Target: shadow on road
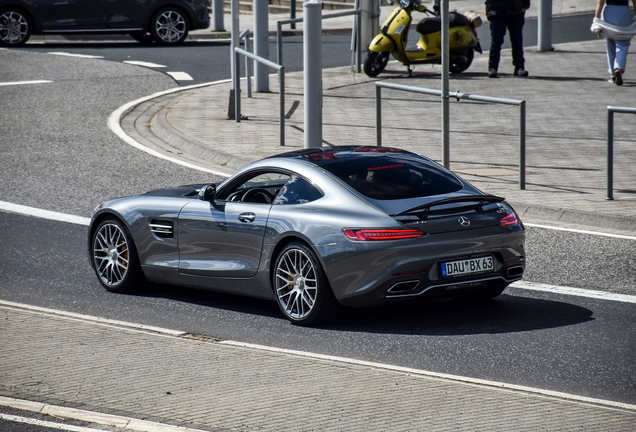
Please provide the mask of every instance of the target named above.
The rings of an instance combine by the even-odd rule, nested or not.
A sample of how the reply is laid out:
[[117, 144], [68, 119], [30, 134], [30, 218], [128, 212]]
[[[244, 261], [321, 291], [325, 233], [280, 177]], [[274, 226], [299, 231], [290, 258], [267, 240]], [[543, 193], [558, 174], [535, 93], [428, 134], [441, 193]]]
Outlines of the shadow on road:
[[[593, 320], [593, 312], [588, 309], [568, 303], [508, 295], [504, 294], [495, 299], [477, 303], [460, 303], [449, 299], [441, 300], [429, 300], [419, 299], [371, 308], [356, 309], [348, 308], [338, 320], [321, 328], [325, 330], [387, 334], [432, 335], [442, 336], [511, 333], [554, 328], [578, 324]], [[172, 300], [245, 314], [284, 319], [274, 302], [231, 295], [164, 285], [154, 285], [137, 292], [137, 296], [166, 298]]]

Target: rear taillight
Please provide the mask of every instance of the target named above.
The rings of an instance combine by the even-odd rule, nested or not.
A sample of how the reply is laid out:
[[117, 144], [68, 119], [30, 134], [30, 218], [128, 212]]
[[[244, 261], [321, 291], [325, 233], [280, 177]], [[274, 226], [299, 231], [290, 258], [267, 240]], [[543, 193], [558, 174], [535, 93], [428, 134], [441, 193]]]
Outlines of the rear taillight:
[[513, 225], [518, 224], [519, 220], [515, 212], [512, 213], [504, 217], [500, 220], [500, 225], [503, 226], [509, 226]]
[[497, 211], [505, 214], [500, 220], [500, 226], [513, 227], [521, 224], [520, 218], [516, 212], [509, 204], [504, 201], [499, 204], [500, 209]]
[[393, 240], [413, 238], [424, 236], [427, 234], [423, 231], [414, 229], [344, 229], [344, 234], [349, 240], [358, 241], [370, 241]]

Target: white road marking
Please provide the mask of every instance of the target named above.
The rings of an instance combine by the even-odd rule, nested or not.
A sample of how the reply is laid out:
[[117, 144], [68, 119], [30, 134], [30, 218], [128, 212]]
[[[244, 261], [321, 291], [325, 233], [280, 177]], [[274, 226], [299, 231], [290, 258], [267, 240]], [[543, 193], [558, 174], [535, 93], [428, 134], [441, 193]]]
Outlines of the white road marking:
[[90, 222], [90, 218], [83, 217], [45, 210], [2, 201], [0, 201], [0, 211], [4, 210], [9, 212], [22, 214], [50, 220], [72, 223], [75, 224], [88, 226]]
[[524, 225], [531, 227], [547, 229], [561, 231], [577, 233], [595, 235], [604, 236], [614, 238], [633, 240], [636, 240], [636, 236], [619, 235], [619, 234], [606, 233], [595, 231], [567, 228], [545, 225], [530, 223], [525, 223], [524, 221]]
[[186, 332], [172, 330], [158, 327], [115, 320], [94, 316], [46, 308], [7, 301], [0, 299], [0, 307], [25, 309], [34, 313], [54, 315], [60, 317], [66, 318], [70, 320], [74, 320], [86, 322], [87, 321], [95, 324], [112, 327], [123, 327], [135, 331], [148, 332], [172, 336], [182, 336]]
[[619, 294], [602, 291], [562, 286], [531, 282], [522, 280], [511, 284], [510, 287], [513, 288], [545, 292], [582, 297], [619, 302], [636, 304], [636, 296], [631, 295]]
[[51, 422], [24, 417], [0, 413], [0, 419], [8, 421], [27, 424], [66, 431], [73, 432], [105, 432], [101, 430], [90, 428]]
[[149, 67], [160, 68], [164, 68], [167, 66], [149, 62], [137, 61], [123, 61], [123, 63], [140, 66]]
[[92, 59], [102, 59], [105, 57], [101, 56], [87, 55], [83, 54], [79, 54], [60, 52], [50, 52], [47, 54], [62, 56], [74, 57]]
[[121, 139], [128, 144], [151, 155], [180, 165], [200, 171], [224, 177], [231, 177], [226, 173], [198, 166], [148, 148], [136, 141], [124, 132], [120, 124], [121, 119], [124, 114], [136, 106], [146, 101], [168, 94], [191, 89], [201, 87], [229, 82], [230, 79], [213, 82], [183, 87], [179, 87], [165, 91], [156, 93], [130, 102], [122, 106], [112, 113], [108, 120], [108, 127]]
[[165, 72], [168, 74], [172, 76], [175, 80], [180, 81], [192, 81], [193, 79], [190, 75], [184, 72]]
[[[150, 432], [205, 432], [200, 430], [185, 427], [175, 426], [131, 418], [59, 406], [40, 403], [31, 401], [0, 396], [0, 406], [4, 406], [47, 415], [51, 415], [103, 425], [113, 426], [127, 430]], [[4, 414], [0, 414], [0, 417], [10, 421], [15, 421], [64, 430], [74, 432], [103, 432], [103, 428], [99, 430], [76, 426], [61, 425], [60, 423], [49, 422]], [[19, 420], [24, 419], [28, 421]]]
[[[566, 393], [487, 380], [404, 367], [343, 357], [319, 354], [308, 352], [285, 349], [235, 341], [226, 340], [213, 342], [231, 347], [252, 349], [325, 361], [356, 365], [431, 378], [487, 387], [494, 390], [507, 391], [518, 391], [567, 400], [578, 403], [591, 404], [632, 411], [636, 411], [636, 405], [575, 395]], [[36, 311], [44, 309], [28, 305], [4, 301], [0, 301], [0, 305], [5, 305], [31, 311]], [[85, 315], [73, 314], [78, 316], [77, 320], [85, 320], [90, 323], [101, 324], [102, 318]], [[166, 333], [160, 333], [161, 336], [179, 337], [185, 335], [185, 332], [173, 330], [166, 330]], [[68, 316], [68, 312], [47, 309], [47, 313], [63, 316]], [[130, 328], [140, 327], [136, 324], [128, 323]], [[154, 334], [158, 333], [163, 329], [155, 328]], [[0, 405], [2, 405], [3, 396], [0, 396]]]
[[0, 82], [0, 86], [23, 85], [36, 84], [48, 83], [52, 83], [54, 81], [46, 80], [32, 80], [30, 81], [26, 81], [6, 82]]

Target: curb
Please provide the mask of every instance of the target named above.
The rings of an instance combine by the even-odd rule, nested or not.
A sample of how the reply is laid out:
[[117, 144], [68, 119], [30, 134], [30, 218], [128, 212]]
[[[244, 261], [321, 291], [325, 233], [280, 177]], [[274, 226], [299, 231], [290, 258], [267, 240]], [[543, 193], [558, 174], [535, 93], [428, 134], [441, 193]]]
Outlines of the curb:
[[54, 417], [59, 417], [102, 425], [118, 427], [127, 430], [143, 432], [208, 432], [203, 430], [165, 424], [125, 417], [54, 405], [2, 396], [0, 396], [0, 406], [8, 407], [25, 411], [33, 412]]

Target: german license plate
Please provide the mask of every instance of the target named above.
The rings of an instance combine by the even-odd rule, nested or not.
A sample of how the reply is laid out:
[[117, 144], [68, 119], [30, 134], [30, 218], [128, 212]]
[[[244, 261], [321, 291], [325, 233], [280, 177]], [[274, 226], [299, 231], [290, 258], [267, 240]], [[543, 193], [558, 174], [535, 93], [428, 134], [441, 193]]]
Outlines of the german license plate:
[[459, 260], [458, 261], [446, 262], [441, 263], [441, 271], [443, 277], [459, 276], [471, 274], [481, 273], [494, 270], [494, 260], [492, 256], [486, 256], [478, 258]]

